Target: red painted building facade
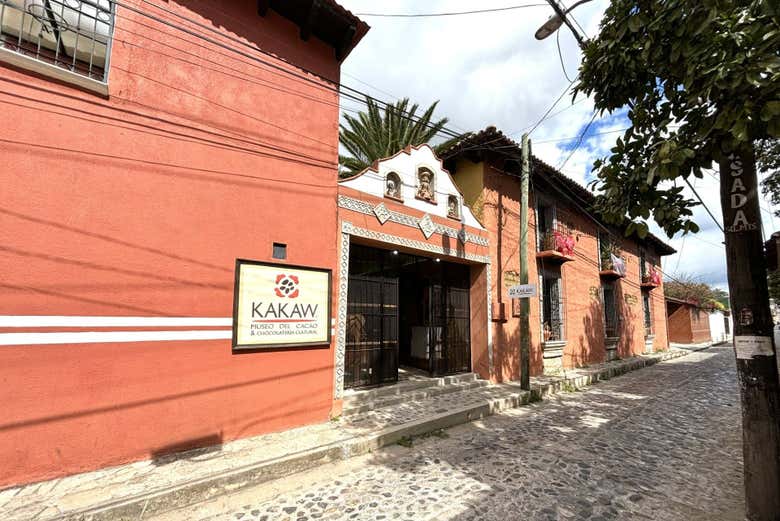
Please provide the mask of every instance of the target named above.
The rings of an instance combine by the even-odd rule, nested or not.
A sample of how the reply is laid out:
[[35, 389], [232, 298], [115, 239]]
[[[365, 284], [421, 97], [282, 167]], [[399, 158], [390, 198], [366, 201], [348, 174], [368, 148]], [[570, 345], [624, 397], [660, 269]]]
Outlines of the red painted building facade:
[[[341, 61], [369, 28], [333, 2], [213, 2], [180, 0], [157, 6], [100, 2], [101, 9], [81, 13], [92, 29], [71, 22], [54, 41], [21, 2], [3, 3], [0, 54], [0, 101], [3, 115], [0, 220], [0, 379], [0, 487], [36, 481], [328, 419], [332, 407], [335, 340], [313, 349], [259, 351], [235, 354], [230, 350], [235, 258], [330, 268], [338, 275], [337, 212], [338, 84]], [[63, 9], [44, 24], [71, 19], [75, 13]]]
[[668, 319], [669, 342], [685, 344], [696, 344], [712, 341], [709, 312], [698, 305], [694, 303], [670, 297], [666, 297], [666, 304]]
[[[661, 256], [674, 253], [673, 249], [651, 235], [645, 240], [625, 236], [622, 230], [601, 224], [587, 209], [593, 199], [592, 193], [534, 157], [529, 200], [527, 257], [529, 282], [537, 286], [537, 297], [530, 299], [531, 374], [556, 373], [560, 370], [668, 349], [662, 279], [658, 270]], [[489, 233], [492, 284], [490, 300], [493, 326], [494, 379], [498, 381], [517, 380], [520, 374], [519, 346], [520, 340], [519, 300], [508, 298], [508, 287], [519, 283], [520, 187], [520, 147], [492, 126], [442, 152], [446, 165], [463, 192], [464, 200]], [[621, 273], [614, 269], [610, 252], [624, 264]]]

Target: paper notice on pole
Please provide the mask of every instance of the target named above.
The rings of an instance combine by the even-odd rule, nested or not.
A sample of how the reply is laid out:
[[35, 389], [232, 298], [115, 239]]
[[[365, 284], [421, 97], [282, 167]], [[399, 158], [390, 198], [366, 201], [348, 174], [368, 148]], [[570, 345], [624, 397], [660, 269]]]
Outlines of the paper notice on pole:
[[772, 338], [764, 336], [734, 336], [734, 343], [737, 359], [750, 359], [756, 356], [773, 356]]

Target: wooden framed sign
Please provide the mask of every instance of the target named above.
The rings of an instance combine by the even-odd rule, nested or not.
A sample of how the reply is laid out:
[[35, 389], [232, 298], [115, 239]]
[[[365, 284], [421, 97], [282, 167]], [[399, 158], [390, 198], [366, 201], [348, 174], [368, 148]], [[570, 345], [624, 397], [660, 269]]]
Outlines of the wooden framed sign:
[[314, 346], [329, 347], [331, 336], [331, 270], [325, 269], [237, 259], [236, 263], [234, 297], [232, 343], [233, 350], [252, 350], [257, 349]]

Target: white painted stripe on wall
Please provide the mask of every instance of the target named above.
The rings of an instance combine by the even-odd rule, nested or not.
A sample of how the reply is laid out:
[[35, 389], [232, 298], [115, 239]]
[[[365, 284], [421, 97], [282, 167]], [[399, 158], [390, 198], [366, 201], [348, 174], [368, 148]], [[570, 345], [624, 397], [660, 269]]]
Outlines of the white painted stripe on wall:
[[200, 331], [143, 331], [77, 332], [27, 333], [0, 333], [0, 345], [8, 346], [13, 345], [71, 344], [90, 343], [111, 343], [134, 342], [167, 341], [231, 339], [232, 335], [232, 330], [202, 330]]
[[0, 315], [0, 328], [70, 327], [165, 327], [232, 326], [232, 317], [142, 317], [120, 316], [72, 316]]

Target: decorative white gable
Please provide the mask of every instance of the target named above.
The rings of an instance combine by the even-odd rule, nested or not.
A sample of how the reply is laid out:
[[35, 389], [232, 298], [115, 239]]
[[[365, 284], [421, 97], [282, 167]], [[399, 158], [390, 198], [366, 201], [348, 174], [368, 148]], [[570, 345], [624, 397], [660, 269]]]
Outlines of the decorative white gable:
[[[341, 185], [421, 211], [428, 214], [449, 219], [479, 229], [484, 229], [464, 203], [462, 195], [447, 171], [443, 168], [440, 160], [428, 145], [422, 145], [399, 153], [389, 158], [379, 161], [376, 169], [369, 168], [357, 176], [341, 181]], [[383, 208], [376, 216], [382, 221]]]

